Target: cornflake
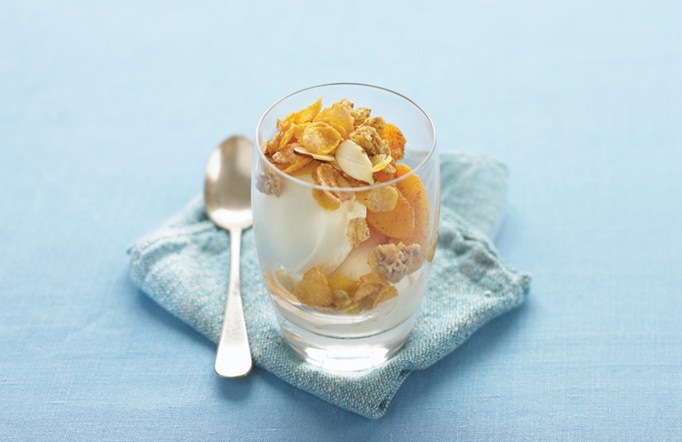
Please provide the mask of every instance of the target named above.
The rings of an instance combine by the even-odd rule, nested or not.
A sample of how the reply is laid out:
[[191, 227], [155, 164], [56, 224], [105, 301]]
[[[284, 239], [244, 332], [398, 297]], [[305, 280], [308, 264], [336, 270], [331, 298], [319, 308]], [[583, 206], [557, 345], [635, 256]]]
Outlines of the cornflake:
[[321, 109], [322, 105], [322, 98], [318, 98], [316, 102], [312, 104], [308, 107], [300, 111], [289, 114], [284, 120], [292, 121], [296, 124], [308, 123], [312, 121], [319, 113]]
[[401, 242], [397, 244], [388, 244], [378, 245], [370, 254], [368, 258], [368, 262], [371, 268], [386, 277], [388, 281], [395, 283], [399, 282], [405, 275], [416, 270], [421, 263], [421, 246], [417, 244], [406, 245]]
[[289, 175], [299, 170], [304, 167], [312, 161], [312, 157], [301, 155], [297, 155], [294, 150], [294, 146], [289, 146], [286, 148], [275, 152], [271, 157], [272, 162], [279, 168]]
[[342, 101], [332, 104], [332, 106], [321, 110], [319, 114], [314, 118], [313, 122], [322, 122], [327, 123], [336, 129], [343, 139], [349, 138], [347, 137], [354, 129], [354, 119], [352, 113], [352, 109], [353, 105], [349, 101], [344, 99]]
[[396, 288], [389, 283], [384, 276], [375, 272], [361, 276], [358, 287], [353, 297], [353, 302], [357, 304], [363, 309], [368, 309], [375, 308], [379, 303], [395, 297], [398, 293]]
[[[358, 184], [345, 177], [340, 171], [336, 169], [328, 163], [320, 163], [313, 172], [313, 179], [316, 184], [327, 187], [356, 187]], [[342, 202], [353, 199], [355, 193], [348, 191], [342, 191], [336, 192], [329, 190], [325, 190], [313, 189], [312, 194], [320, 206], [328, 210], [336, 210]]]
[[339, 132], [332, 126], [324, 122], [315, 122], [305, 127], [300, 140], [301, 145], [309, 152], [317, 154], [328, 154], [334, 151], [341, 142], [342, 138]]
[[328, 284], [327, 278], [322, 270], [318, 267], [313, 267], [305, 273], [300, 282], [294, 287], [292, 291], [301, 302], [309, 306], [327, 307], [334, 303], [334, 296]]
[[367, 208], [370, 212], [391, 212], [395, 207], [399, 198], [398, 191], [394, 186], [385, 186], [369, 190], [356, 193], [357, 200]]

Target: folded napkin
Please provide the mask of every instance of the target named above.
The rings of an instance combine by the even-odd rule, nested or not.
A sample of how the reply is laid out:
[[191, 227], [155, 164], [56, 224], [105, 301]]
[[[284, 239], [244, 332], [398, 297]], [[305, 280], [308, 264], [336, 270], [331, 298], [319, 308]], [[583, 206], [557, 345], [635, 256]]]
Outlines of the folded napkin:
[[[501, 222], [505, 205], [507, 174], [505, 166], [495, 160], [469, 154], [457, 153], [441, 155], [442, 197], [438, 244], [429, 285], [416, 326], [402, 350], [386, 364], [369, 371], [345, 374], [330, 373], [305, 363], [284, 341], [279, 332], [274, 310], [260, 273], [252, 229], [244, 233], [242, 251], [242, 295], [250, 344], [255, 364], [269, 371], [289, 383], [331, 403], [369, 418], [381, 418], [402, 383], [412, 371], [427, 368], [451, 352], [487, 321], [521, 304], [529, 290], [530, 276], [512, 270], [503, 264], [490, 242]], [[130, 249], [132, 280], [148, 295], [170, 312], [216, 343], [220, 334], [229, 273], [229, 234], [215, 227], [206, 216], [202, 199], [197, 197], [157, 232], [141, 240]]]

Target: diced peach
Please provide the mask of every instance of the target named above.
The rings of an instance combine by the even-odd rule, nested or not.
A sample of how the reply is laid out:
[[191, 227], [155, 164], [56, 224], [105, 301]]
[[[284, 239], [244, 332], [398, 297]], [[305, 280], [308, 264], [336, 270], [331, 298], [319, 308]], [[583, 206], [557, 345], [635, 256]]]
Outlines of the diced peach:
[[413, 233], [415, 229], [415, 211], [406, 198], [400, 192], [394, 209], [388, 212], [367, 212], [367, 220], [368, 224], [381, 233], [391, 238], [402, 239], [410, 237]]
[[399, 128], [391, 124], [386, 124], [383, 130], [382, 134], [382, 138], [387, 141], [390, 148], [392, 157], [396, 160], [402, 159], [404, 155], [404, 151], [406, 140]]
[[[397, 188], [409, 203], [414, 210], [414, 228], [411, 234], [404, 238], [404, 244], [416, 243], [420, 245], [424, 253], [430, 250], [429, 235], [430, 228], [429, 213], [429, 205], [428, 196], [422, 182], [418, 176], [413, 174], [398, 183]], [[409, 167], [398, 163], [397, 168], [396, 177], [400, 177], [405, 175], [411, 171]]]

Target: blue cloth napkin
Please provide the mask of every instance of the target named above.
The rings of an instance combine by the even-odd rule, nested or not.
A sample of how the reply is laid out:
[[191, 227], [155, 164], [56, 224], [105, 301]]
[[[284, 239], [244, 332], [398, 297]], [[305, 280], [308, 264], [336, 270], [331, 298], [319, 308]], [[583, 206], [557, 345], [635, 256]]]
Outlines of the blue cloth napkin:
[[[441, 155], [442, 187], [442, 202], [438, 245], [429, 286], [416, 326], [402, 350], [386, 364], [370, 371], [342, 375], [323, 371], [306, 363], [288, 347], [279, 333], [277, 320], [261, 275], [251, 230], [244, 233], [242, 252], [242, 296], [251, 348], [255, 364], [271, 372], [287, 382], [333, 404], [369, 418], [378, 418], [383, 415], [400, 386], [412, 371], [426, 368], [450, 353], [487, 321], [521, 304], [529, 290], [530, 276], [513, 271], [503, 263], [490, 242], [502, 220], [506, 196], [507, 170], [503, 164], [485, 157], [461, 153]], [[197, 197], [157, 232], [141, 240], [130, 249], [132, 281], [159, 304], [216, 343], [220, 333], [229, 272], [229, 234], [215, 227], [205, 214], [202, 198]]]

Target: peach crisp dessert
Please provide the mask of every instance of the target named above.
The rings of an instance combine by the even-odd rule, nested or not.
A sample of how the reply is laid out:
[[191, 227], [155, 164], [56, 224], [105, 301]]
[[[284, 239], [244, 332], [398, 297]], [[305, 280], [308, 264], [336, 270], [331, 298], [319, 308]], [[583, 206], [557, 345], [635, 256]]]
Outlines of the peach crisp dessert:
[[427, 281], [418, 275], [425, 261], [431, 262], [435, 249], [435, 227], [430, 219], [429, 199], [421, 179], [402, 163], [406, 140], [399, 128], [372, 114], [371, 109], [356, 106], [345, 98], [324, 108], [321, 98], [309, 106], [278, 121], [276, 134], [261, 146], [269, 165], [264, 163], [257, 173], [254, 210], [267, 216], [267, 224], [256, 233], [268, 287], [284, 300], [324, 313], [354, 315], [377, 310], [383, 305], [402, 302], [406, 305], [404, 314], [397, 313], [403, 320], [419, 301], [414, 293], [423, 293]]

